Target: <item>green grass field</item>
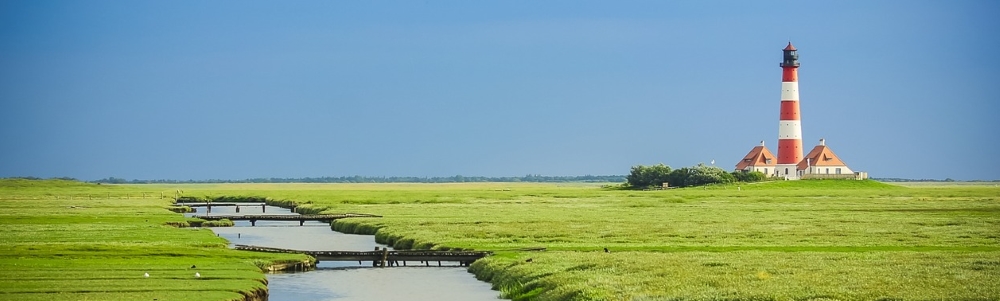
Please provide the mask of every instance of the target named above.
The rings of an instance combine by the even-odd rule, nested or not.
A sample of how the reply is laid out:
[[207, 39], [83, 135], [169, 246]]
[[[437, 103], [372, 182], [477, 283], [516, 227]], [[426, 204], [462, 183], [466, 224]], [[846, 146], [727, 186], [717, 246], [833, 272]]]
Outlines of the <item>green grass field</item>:
[[[344, 219], [333, 226], [340, 231], [375, 234], [379, 241], [403, 248], [499, 250], [498, 254], [471, 266], [477, 276], [490, 282], [508, 298], [534, 300], [1000, 300], [1000, 189], [994, 185], [898, 186], [869, 181], [790, 181], [653, 191], [610, 190], [595, 185], [491, 183], [459, 184], [253, 184], [144, 186], [148, 188], [181, 189], [186, 196], [202, 197], [239, 196], [267, 197], [273, 203], [299, 203], [301, 212], [353, 212], [379, 214], [384, 218]], [[547, 247], [545, 252], [516, 252], [516, 248]]]
[[[284, 258], [226, 250], [223, 242], [206, 229], [179, 229], [162, 225], [185, 219], [164, 209], [171, 201], [159, 198], [160, 193], [206, 198], [227, 197], [263, 197], [276, 204], [300, 204], [299, 212], [370, 213], [385, 217], [346, 219], [333, 224], [340, 231], [375, 234], [377, 240], [401, 248], [494, 250], [498, 254], [474, 264], [470, 270], [491, 283], [507, 298], [523, 300], [1000, 300], [1000, 189], [994, 185], [913, 185], [906, 187], [867, 181], [792, 181], [653, 191], [612, 190], [591, 184], [478, 183], [462, 184], [279, 184], [83, 185], [73, 182], [5, 180], [0, 187], [0, 266], [8, 276], [0, 280], [1, 300], [226, 300], [242, 298], [240, 292], [264, 287], [257, 264]], [[195, 279], [189, 265], [196, 265], [204, 277]], [[547, 252], [517, 251], [529, 247], [546, 247]]]
[[[181, 229], [164, 225], [168, 222], [183, 222], [185, 218], [165, 209], [173, 199], [159, 199], [159, 191], [148, 187], [95, 185], [64, 181], [35, 181], [0, 179], [0, 269], [4, 275], [0, 280], [0, 300], [242, 300], [245, 294], [263, 289], [266, 282], [260, 268], [273, 262], [307, 260], [299, 255], [240, 252], [227, 249], [225, 241], [206, 229]], [[202, 278], [193, 277], [197, 271]]]

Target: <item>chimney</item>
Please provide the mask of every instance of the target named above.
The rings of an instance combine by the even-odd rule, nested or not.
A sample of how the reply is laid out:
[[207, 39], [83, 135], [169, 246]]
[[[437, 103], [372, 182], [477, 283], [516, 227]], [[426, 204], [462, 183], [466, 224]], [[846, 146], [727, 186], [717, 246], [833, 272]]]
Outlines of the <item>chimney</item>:
[[819, 142], [821, 146], [825, 146], [825, 139], [822, 139], [822, 137], [819, 141]]
[[765, 146], [765, 141], [761, 140], [763, 141], [760, 141], [760, 146], [763, 146], [761, 147]]

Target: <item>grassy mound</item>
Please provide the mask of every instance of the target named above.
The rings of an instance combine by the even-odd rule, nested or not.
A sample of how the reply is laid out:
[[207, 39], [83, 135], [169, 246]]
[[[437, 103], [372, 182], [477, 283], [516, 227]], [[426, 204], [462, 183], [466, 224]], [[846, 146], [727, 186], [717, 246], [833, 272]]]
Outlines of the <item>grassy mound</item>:
[[775, 189], [797, 189], [801, 190], [806, 189], [905, 189], [904, 187], [880, 182], [872, 180], [851, 180], [829, 179], [814, 179], [810, 180], [778, 181], [771, 181], [749, 184], [743, 184], [749, 187]]

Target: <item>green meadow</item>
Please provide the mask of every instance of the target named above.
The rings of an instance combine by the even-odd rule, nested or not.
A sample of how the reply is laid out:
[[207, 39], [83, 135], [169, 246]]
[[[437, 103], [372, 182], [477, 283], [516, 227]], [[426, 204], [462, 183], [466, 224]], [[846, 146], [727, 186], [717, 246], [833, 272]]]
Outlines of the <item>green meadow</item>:
[[[355, 212], [377, 214], [385, 217], [338, 220], [332, 227], [343, 232], [375, 234], [378, 241], [400, 248], [493, 250], [497, 255], [477, 262], [469, 269], [481, 279], [490, 282], [504, 297], [519, 300], [999, 300], [1000, 296], [1000, 191], [994, 184], [899, 186], [870, 181], [826, 181], [789, 181], [649, 191], [615, 190], [587, 184], [479, 183], [455, 184], [243, 184], [163, 185], [164, 189], [181, 189], [184, 196], [210, 199], [225, 197], [265, 198], [273, 204], [299, 204], [298, 212], [333, 213]], [[524, 251], [543, 246], [546, 251]]]
[[309, 260], [298, 255], [284, 254], [263, 254], [228, 250], [226, 241], [217, 237], [208, 229], [171, 227], [166, 223], [185, 223], [183, 215], [166, 210], [173, 198], [160, 198], [160, 191], [150, 187], [100, 185], [58, 180], [34, 181], [10, 179], [0, 179], [0, 269], [4, 275], [0, 280], [0, 300], [242, 300], [265, 289], [267, 283], [261, 268], [276, 263]]
[[399, 248], [493, 250], [496, 255], [476, 262], [470, 269], [480, 279], [491, 282], [503, 297], [519, 300], [1000, 300], [1000, 189], [993, 184], [969, 185], [892, 185], [869, 181], [795, 181], [644, 191], [608, 189], [592, 184], [485, 183], [439, 184], [260, 184], [100, 185], [61, 181], [0, 180], [0, 266], [7, 276], [0, 279], [0, 300], [237, 300], [266, 286], [260, 267], [278, 261], [305, 259], [294, 255], [239, 252], [226, 249], [224, 241], [205, 229], [164, 226], [187, 221], [179, 214], [166, 210], [174, 194], [211, 200], [264, 198], [272, 204], [297, 205], [301, 213], [372, 213], [385, 217], [338, 220], [332, 227], [343, 232], [374, 234], [376, 240]]

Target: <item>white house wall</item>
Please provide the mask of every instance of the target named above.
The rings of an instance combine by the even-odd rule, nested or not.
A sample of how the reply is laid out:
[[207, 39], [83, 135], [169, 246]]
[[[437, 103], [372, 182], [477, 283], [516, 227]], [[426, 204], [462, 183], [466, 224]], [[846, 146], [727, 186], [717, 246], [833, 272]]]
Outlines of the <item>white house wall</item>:
[[841, 168], [841, 174], [852, 174], [854, 173], [851, 169], [846, 166], [840, 165], [842, 166], [814, 166], [808, 167], [805, 171], [806, 174], [837, 174], [836, 171], [837, 168]]

